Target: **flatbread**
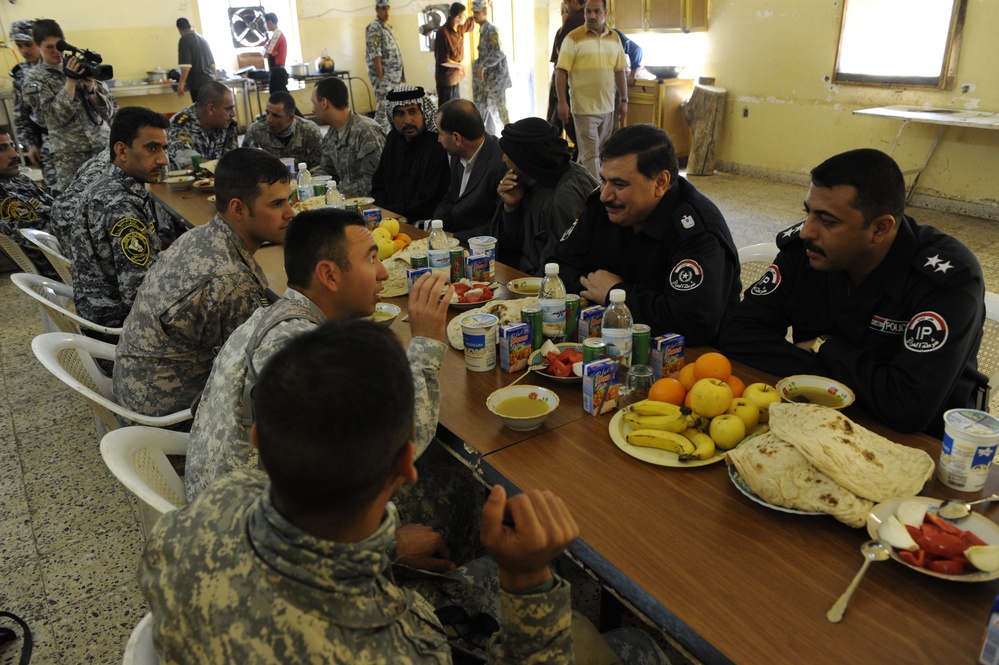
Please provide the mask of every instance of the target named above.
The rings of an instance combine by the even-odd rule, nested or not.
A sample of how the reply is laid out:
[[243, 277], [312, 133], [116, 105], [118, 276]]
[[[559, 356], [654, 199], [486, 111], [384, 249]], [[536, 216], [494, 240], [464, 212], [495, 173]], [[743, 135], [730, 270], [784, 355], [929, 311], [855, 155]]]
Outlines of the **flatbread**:
[[896, 498], [918, 495], [927, 481], [933, 476], [935, 465], [932, 458], [924, 451], [895, 443], [853, 422], [837, 410], [813, 404], [775, 403], [770, 406], [770, 427], [775, 434], [794, 446], [809, 462], [844, 487], [858, 495], [876, 502], [881, 502]]
[[301, 199], [295, 202], [291, 207], [297, 212], [302, 212], [308, 210], [313, 210], [326, 207], [326, 201], [324, 196], [315, 196], [305, 199]]
[[408, 294], [407, 270], [410, 268], [410, 264], [403, 260], [397, 258], [398, 252], [382, 263], [389, 272], [389, 277], [383, 284], [384, 288], [380, 295], [383, 297], [392, 297], [403, 296]]
[[461, 326], [461, 321], [466, 315], [485, 313], [496, 315], [499, 319], [499, 326], [520, 321], [521, 310], [525, 305], [538, 305], [538, 300], [535, 296], [511, 300], [494, 300], [479, 308], [468, 310], [456, 316], [448, 323], [447, 330], [448, 339], [452, 347], [458, 350], [464, 350]]
[[852, 527], [857, 528], [864, 526], [869, 512], [875, 506], [874, 502], [860, 497], [837, 483], [831, 478], [817, 469], [791, 444], [781, 439], [771, 431], [753, 438], [729, 452], [726, 457], [728, 463], [734, 465], [748, 486], [763, 500], [775, 505], [804, 511], [825, 513]]

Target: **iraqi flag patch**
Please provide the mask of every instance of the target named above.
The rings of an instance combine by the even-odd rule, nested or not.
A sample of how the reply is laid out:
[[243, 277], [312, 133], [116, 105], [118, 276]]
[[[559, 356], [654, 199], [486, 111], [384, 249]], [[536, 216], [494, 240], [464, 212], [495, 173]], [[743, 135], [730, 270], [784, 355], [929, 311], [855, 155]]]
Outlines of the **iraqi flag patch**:
[[683, 259], [675, 265], [670, 274], [670, 284], [675, 290], [682, 291], [690, 291], [697, 288], [703, 282], [703, 271], [699, 263], [692, 259]]
[[906, 349], [918, 353], [935, 351], [943, 347], [948, 337], [948, 327], [944, 318], [936, 312], [930, 311], [925, 311], [917, 314], [911, 318], [904, 332], [904, 345]]
[[773, 293], [778, 287], [781, 281], [781, 276], [779, 268], [775, 264], [771, 264], [757, 281], [749, 290], [750, 294], [756, 296], [764, 296]]

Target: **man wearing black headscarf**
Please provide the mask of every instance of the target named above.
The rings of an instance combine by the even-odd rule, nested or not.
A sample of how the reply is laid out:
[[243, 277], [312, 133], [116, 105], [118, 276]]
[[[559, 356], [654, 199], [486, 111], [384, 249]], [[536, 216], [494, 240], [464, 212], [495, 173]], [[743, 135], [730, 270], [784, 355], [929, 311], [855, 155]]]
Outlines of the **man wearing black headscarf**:
[[533, 275], [540, 275], [546, 258], [552, 256], [561, 238], [583, 209], [587, 197], [597, 185], [596, 180], [579, 164], [570, 160], [566, 141], [560, 137], [560, 131], [541, 118], [526, 118], [507, 125], [502, 132], [499, 144], [504, 153], [503, 160], [509, 169], [498, 186], [497, 192], [502, 202], [492, 221], [491, 232], [498, 240], [498, 260]]

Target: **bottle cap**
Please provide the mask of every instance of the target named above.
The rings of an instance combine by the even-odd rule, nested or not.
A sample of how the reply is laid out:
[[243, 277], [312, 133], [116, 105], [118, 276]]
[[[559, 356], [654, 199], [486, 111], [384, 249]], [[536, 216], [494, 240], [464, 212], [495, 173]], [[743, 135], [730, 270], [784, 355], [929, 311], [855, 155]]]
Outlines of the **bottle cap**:
[[298, 163], [298, 171], [307, 170], [307, 164], [303, 162], [302, 163]]
[[330, 180], [329, 182], [329, 186], [332, 188], [336, 188], [337, 186], [337, 182], [334, 180]]
[[545, 275], [559, 275], [559, 265], [556, 263], [546, 263], [545, 266]]
[[614, 303], [619, 302], [624, 302], [626, 298], [626, 292], [622, 289], [613, 289], [610, 291], [609, 298], [610, 302]]
[[443, 220], [438, 219], [434, 219], [431, 223], [431, 228], [434, 229], [442, 229], [443, 227]]

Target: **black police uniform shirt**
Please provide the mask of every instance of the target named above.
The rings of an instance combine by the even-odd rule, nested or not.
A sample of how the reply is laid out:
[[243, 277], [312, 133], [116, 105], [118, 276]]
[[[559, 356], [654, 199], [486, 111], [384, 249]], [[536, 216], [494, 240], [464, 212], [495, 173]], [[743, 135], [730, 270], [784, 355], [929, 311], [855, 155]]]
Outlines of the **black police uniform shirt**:
[[[985, 378], [976, 370], [985, 314], [983, 276], [975, 255], [956, 239], [932, 227], [919, 225], [906, 215], [886, 257], [858, 288], [850, 290], [846, 272], [823, 272], [811, 268], [799, 234], [803, 222], [778, 233], [779, 255], [761, 278], [747, 289], [744, 299], [725, 326], [720, 347], [731, 358], [776, 375], [815, 374], [832, 377], [853, 389], [862, 408], [898, 431], [941, 430], [943, 412], [949, 408], [973, 406], [975, 386]], [[795, 342], [811, 340], [821, 335], [830, 336], [817, 355], [788, 343], [785, 338], [789, 325]]]
[[599, 199], [600, 189], [590, 195], [579, 219], [564, 235], [553, 260], [559, 264], [561, 276], [569, 292], [580, 293], [583, 289], [580, 278], [594, 271], [603, 269], [620, 276], [622, 281], [613, 287], [626, 290], [626, 303], [636, 322], [650, 325], [653, 336], [671, 332], [683, 334], [687, 345], [697, 346], [711, 343], [716, 339], [725, 316], [737, 305], [741, 289], [738, 254], [723, 215], [713, 203], [681, 176], [666, 193], [640, 232], [613, 224]]

